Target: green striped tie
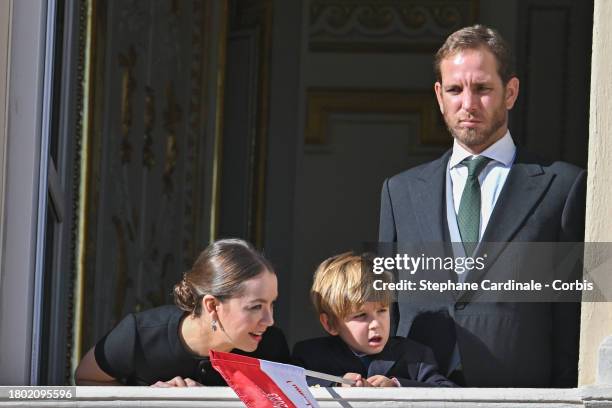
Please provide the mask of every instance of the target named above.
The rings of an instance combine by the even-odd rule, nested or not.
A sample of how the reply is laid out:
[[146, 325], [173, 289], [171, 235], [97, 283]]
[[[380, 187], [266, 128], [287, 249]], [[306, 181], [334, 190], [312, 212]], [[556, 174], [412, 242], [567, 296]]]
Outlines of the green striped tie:
[[461, 162], [468, 168], [468, 175], [461, 198], [457, 219], [460, 232], [466, 253], [468, 256], [473, 254], [479, 240], [481, 199], [480, 184], [477, 177], [491, 159], [483, 156], [479, 156], [472, 159], [470, 156]]

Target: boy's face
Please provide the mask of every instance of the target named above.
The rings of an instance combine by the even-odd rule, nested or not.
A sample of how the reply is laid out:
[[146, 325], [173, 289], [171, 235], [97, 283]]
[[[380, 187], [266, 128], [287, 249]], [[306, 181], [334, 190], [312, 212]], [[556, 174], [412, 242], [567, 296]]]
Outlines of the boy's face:
[[389, 308], [378, 302], [366, 302], [362, 307], [337, 322], [334, 329], [329, 333], [339, 335], [343, 341], [355, 351], [370, 355], [380, 353], [389, 339], [390, 321]]

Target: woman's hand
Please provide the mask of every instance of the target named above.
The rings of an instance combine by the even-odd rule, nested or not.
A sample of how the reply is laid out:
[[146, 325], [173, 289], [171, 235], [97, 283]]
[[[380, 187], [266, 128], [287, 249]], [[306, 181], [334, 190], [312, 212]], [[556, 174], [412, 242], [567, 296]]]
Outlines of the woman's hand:
[[386, 377], [382, 375], [375, 375], [370, 377], [365, 381], [371, 386], [376, 387], [398, 387], [398, 382], [395, 380]]
[[342, 387], [368, 387], [372, 386], [359, 374], [355, 373], [349, 373], [351, 372], [347, 373], [343, 376], [344, 379], [348, 379], [354, 381], [354, 385], [342, 384]]
[[165, 388], [178, 387], [198, 387], [202, 386], [202, 384], [193, 380], [189, 378], [184, 378], [177, 376], [172, 379], [168, 381], [159, 381], [151, 385], [151, 387]]

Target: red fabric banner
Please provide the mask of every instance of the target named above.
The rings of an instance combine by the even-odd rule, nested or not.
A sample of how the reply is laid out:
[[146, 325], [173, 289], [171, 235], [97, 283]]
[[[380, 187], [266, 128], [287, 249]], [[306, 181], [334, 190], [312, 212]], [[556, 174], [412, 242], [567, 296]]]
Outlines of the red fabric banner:
[[303, 368], [291, 365], [278, 363], [230, 353], [210, 351], [211, 365], [221, 374], [228, 384], [248, 408], [292, 408], [319, 407], [307, 386]]

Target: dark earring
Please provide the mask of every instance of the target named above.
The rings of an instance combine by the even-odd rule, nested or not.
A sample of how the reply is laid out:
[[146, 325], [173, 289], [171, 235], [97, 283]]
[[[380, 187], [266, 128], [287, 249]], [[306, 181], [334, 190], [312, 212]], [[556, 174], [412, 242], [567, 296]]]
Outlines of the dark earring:
[[213, 319], [211, 322], [211, 328], [213, 332], [217, 330], [217, 320]]

